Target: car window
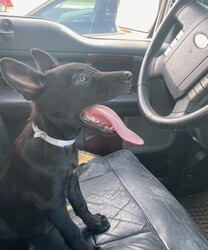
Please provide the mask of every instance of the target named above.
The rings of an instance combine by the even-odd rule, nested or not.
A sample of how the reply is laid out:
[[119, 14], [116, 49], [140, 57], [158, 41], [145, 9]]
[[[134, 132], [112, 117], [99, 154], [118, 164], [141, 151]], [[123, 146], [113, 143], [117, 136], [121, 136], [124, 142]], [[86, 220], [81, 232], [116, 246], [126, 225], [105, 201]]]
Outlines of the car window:
[[[157, 13], [158, 13], [159, 1], [151, 0], [144, 1], [142, 0], [127, 0], [129, 1], [124, 0], [120, 0], [120, 2], [117, 10], [116, 25], [117, 27], [121, 27], [125, 28], [129, 30], [140, 32], [147, 33], [149, 32], [156, 19]], [[137, 7], [138, 4], [138, 9]]]
[[38, 18], [42, 18], [52, 20], [65, 26], [72, 30], [78, 34], [88, 36], [100, 38], [130, 39], [141, 38], [145, 38], [150, 37], [151, 31], [155, 24], [159, 12], [161, 0], [52, 0], [48, 1], [44, 0], [35, 0], [37, 1], [29, 0], [25, 1], [21, 0], [13, 0], [14, 9], [5, 13], [1, 12], [1, 14], [8, 14], [22, 16], [30, 16]]

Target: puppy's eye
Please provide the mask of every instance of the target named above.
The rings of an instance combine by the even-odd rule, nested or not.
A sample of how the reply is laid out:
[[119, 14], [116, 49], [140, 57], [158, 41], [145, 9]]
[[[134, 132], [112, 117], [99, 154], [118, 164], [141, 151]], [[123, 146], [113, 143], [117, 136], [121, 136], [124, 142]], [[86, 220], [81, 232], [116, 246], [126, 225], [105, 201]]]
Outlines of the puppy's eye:
[[88, 81], [88, 77], [84, 74], [80, 74], [76, 82], [77, 85], [81, 85], [87, 83]]

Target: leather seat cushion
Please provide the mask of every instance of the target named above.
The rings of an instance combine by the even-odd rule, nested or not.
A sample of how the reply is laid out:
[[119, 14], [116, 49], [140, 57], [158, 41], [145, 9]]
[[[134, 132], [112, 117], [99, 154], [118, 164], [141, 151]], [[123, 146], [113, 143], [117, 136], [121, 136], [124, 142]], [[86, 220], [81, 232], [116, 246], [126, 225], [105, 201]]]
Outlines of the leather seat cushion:
[[[92, 241], [96, 244], [101, 246], [105, 249], [117, 249], [121, 250], [134, 249], [152, 249], [156, 250], [167, 249], [195, 249], [208, 249], [208, 241], [199, 229], [193, 222], [183, 208], [178, 202], [164, 187], [136, 158], [133, 154], [128, 151], [122, 150], [104, 157], [98, 157], [94, 160], [79, 169], [81, 189], [91, 212], [105, 214], [109, 220], [111, 225], [110, 229], [104, 234], [88, 236], [88, 240]], [[81, 229], [85, 230], [85, 226], [80, 219], [71, 212], [73, 218]]]

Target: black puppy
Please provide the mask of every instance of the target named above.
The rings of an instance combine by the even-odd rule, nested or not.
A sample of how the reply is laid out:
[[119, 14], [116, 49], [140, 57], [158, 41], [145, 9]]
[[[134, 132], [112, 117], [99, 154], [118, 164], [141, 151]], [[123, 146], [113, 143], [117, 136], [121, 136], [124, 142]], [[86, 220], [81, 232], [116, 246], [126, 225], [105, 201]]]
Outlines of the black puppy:
[[106, 133], [112, 133], [113, 129], [108, 123], [100, 122], [90, 114], [96, 114], [100, 111], [93, 111], [94, 104], [105, 101], [127, 92], [131, 83], [131, 73], [127, 71], [111, 72], [101, 72], [85, 64], [75, 63], [60, 65], [47, 53], [34, 48], [31, 52], [38, 69], [38, 71], [16, 60], [5, 58], [0, 61], [2, 74], [7, 83], [33, 103], [32, 111], [29, 122], [21, 134], [14, 143], [10, 152], [0, 167], [0, 242], [5, 242], [9, 239], [30, 238], [37, 234], [46, 235], [51, 228], [56, 228], [62, 236], [66, 244], [59, 247], [55, 246], [49, 249], [66, 249], [85, 250], [102, 249], [86, 243], [83, 238], [78, 228], [72, 221], [66, 208], [66, 198], [68, 199], [77, 215], [82, 219], [89, 229], [96, 233], [101, 233], [107, 230], [110, 226], [108, 221], [104, 215], [90, 213], [80, 190], [76, 172], [77, 162], [77, 148], [75, 140], [84, 123]]

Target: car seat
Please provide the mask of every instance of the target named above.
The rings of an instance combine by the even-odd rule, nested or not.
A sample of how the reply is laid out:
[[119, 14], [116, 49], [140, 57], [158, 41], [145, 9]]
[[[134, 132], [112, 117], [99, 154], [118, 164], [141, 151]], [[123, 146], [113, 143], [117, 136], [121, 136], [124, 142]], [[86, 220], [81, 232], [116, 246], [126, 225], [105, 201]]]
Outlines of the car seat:
[[[185, 210], [179, 203], [166, 189], [138, 160], [130, 151], [122, 150], [103, 157], [99, 156], [96, 157], [88, 163], [78, 168], [81, 189], [90, 209], [92, 213], [101, 213], [106, 215], [111, 225], [108, 231], [100, 235], [86, 234], [86, 240], [90, 241], [106, 250], [129, 250], [142, 249], [159, 250], [163, 249], [182, 250], [197, 250], [208, 249], [208, 241], [205, 236], [190, 218]], [[6, 129], [1, 118], [0, 121], [0, 160], [4, 157], [9, 147], [9, 141]], [[86, 228], [82, 221], [71, 211], [70, 211], [72, 218], [84, 233]], [[15, 245], [18, 249], [22, 249]]]

